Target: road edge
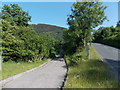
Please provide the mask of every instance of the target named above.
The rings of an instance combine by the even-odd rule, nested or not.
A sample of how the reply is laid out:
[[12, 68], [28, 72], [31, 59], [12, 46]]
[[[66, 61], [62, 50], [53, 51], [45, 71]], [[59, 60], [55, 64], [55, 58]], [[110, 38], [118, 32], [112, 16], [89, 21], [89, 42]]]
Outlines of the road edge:
[[98, 55], [103, 63], [107, 65], [107, 67], [111, 69], [113, 71], [110, 71], [114, 76], [117, 81], [118, 81], [118, 76], [113, 73], [116, 71], [113, 66], [111, 66], [108, 62], [104, 61], [104, 59], [98, 52], [94, 46], [95, 45], [91, 45], [94, 47], [95, 51]]
[[7, 83], [16, 79], [19, 77], [23, 76], [25, 74], [33, 71], [44, 66], [49, 62], [52, 60], [48, 60], [48, 61], [44, 63], [41, 65], [39, 65], [39, 66], [26, 71], [18, 74], [10, 77], [6, 79], [0, 81], [0, 89]]
[[67, 62], [65, 58], [64, 59], [66, 66], [67, 69], [66, 74], [64, 78], [64, 80], [61, 87], [61, 90], [62, 90], [66, 89], [64, 87], [66, 84], [68, 77], [68, 70], [69, 70]]

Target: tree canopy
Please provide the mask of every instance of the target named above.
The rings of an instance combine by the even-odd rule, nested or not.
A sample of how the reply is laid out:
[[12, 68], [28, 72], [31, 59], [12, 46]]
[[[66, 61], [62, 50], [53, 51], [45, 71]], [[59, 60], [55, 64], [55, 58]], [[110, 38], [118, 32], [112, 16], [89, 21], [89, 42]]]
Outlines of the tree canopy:
[[6, 5], [3, 6], [2, 14], [3, 12], [2, 19], [2, 40], [0, 40], [0, 44], [2, 44], [2, 47], [0, 47], [0, 51], [2, 51], [3, 61], [5, 62], [10, 60], [18, 62], [21, 61], [34, 61], [46, 58], [54, 58], [56, 53], [56, 44], [60, 43], [51, 35], [46, 33], [42, 33], [42, 35], [39, 34], [35, 32], [33, 25], [28, 24], [28, 20], [29, 22], [31, 18], [28, 13], [24, 11], [16, 4], [10, 4], [10, 6]]
[[64, 34], [65, 43], [69, 45], [65, 45], [69, 48], [72, 48], [74, 50], [79, 47], [85, 46], [88, 43], [92, 41], [92, 37], [93, 38], [91, 33], [94, 28], [103, 23], [103, 21], [107, 19], [107, 17], [105, 15], [104, 11], [106, 8], [106, 6], [103, 6], [101, 2], [75, 2], [72, 7], [71, 9], [72, 13], [69, 15], [67, 20], [69, 27], [70, 28], [66, 30]]
[[[102, 43], [105, 44], [110, 45], [115, 47], [120, 48], [119, 41], [120, 43], [120, 31], [119, 20], [118, 23], [117, 22], [116, 27], [110, 26], [112, 27], [101, 27], [96, 31], [95, 31], [94, 36], [95, 40], [94, 38], [94, 42]], [[111, 42], [112, 42], [112, 43], [111, 44]]]
[[31, 16], [29, 16], [28, 12], [23, 11], [22, 8], [21, 8], [16, 4], [10, 4], [10, 6], [6, 5], [3, 6], [2, 11], [2, 19], [9, 21], [12, 25], [15, 24], [19, 26], [24, 26], [28, 25], [28, 21], [32, 20], [31, 19]]

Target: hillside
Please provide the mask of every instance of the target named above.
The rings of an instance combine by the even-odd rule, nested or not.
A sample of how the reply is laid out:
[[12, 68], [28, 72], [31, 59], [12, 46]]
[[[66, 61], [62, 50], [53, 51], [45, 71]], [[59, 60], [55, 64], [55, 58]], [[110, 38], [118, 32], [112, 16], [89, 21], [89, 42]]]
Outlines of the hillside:
[[45, 24], [33, 24], [35, 30], [38, 34], [49, 33], [55, 36], [55, 38], [60, 39], [62, 38], [63, 32], [63, 31], [65, 28], [57, 26]]
[[57, 26], [45, 24], [33, 24], [34, 27], [36, 32], [38, 33], [49, 32], [60, 32], [65, 29], [65, 28]]

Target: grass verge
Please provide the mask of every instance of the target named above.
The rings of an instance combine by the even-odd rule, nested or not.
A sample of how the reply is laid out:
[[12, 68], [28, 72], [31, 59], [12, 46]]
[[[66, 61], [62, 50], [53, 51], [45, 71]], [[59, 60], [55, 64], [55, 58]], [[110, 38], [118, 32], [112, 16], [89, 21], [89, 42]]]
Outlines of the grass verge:
[[[69, 60], [68, 59], [67, 57], [66, 60], [68, 64], [68, 78], [65, 84], [65, 88], [118, 88], [118, 84], [117, 81], [115, 81], [114, 77], [111, 75], [106, 65], [101, 61], [99, 56], [97, 54], [94, 48], [95, 47], [91, 47], [91, 56], [90, 60], [83, 60], [85, 59], [77, 61], [77, 64], [73, 65], [71, 65]], [[82, 52], [83, 56], [87, 54], [84, 53], [86, 52], [84, 51]]]
[[6, 62], [2, 64], [2, 78], [0, 78], [0, 80], [2, 80], [15, 75], [26, 71], [36, 67], [48, 61], [47, 58], [46, 60], [42, 60], [44, 61], [40, 60], [35, 62], [27, 63], [29, 62], [20, 62], [18, 63], [11, 61]]

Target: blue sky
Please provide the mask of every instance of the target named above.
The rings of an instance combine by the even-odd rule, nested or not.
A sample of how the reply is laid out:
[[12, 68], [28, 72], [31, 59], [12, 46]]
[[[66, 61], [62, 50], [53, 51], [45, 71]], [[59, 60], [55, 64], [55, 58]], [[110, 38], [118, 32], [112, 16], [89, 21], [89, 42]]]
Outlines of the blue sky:
[[[23, 10], [29, 12], [29, 15], [32, 16], [31, 22], [28, 23], [33, 24], [40, 24], [40, 23], [44, 24], [48, 24], [64, 27], [68, 27], [67, 22], [67, 14], [68, 16], [71, 12], [71, 7], [73, 3], [74, 2], [19, 2], [15, 3], [17, 4], [21, 7], [22, 7]], [[105, 10], [106, 17], [107, 16], [109, 20], [110, 21], [105, 21], [102, 26], [106, 27], [107, 26], [113, 26], [111, 25], [115, 26], [118, 20], [118, 3], [116, 2], [105, 2], [102, 4], [109, 7]], [[10, 4], [10, 2], [6, 2], [2, 3], [2, 5], [6, 4]], [[12, 4], [16, 2], [11, 2]]]

